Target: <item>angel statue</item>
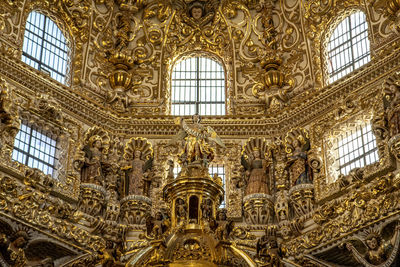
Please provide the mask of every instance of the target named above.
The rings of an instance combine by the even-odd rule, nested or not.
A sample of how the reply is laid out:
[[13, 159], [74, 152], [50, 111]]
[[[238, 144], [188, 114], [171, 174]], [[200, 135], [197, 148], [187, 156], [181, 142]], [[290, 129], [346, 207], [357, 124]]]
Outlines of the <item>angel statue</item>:
[[[397, 253], [399, 249], [400, 241], [400, 225], [396, 222], [391, 222], [383, 228], [392, 229], [389, 231], [384, 231], [385, 229], [379, 232], [375, 229], [369, 231], [363, 241], [364, 245], [368, 248], [365, 254], [361, 254], [355, 247], [352, 243], [346, 243], [347, 250], [350, 250], [357, 261], [364, 266], [372, 267], [375, 266], [391, 266], [396, 258]], [[385, 233], [394, 233], [390, 238], [389, 235], [387, 241], [384, 239]]]
[[[268, 179], [269, 178], [268, 173], [270, 163], [265, 158], [269, 151], [266, 146], [266, 142], [264, 140], [257, 138], [251, 138], [246, 144], [243, 150], [241, 161], [242, 166], [246, 169], [245, 174], [247, 183], [245, 191], [245, 195], [260, 193], [269, 194]], [[264, 155], [261, 154], [261, 149], [264, 153]]]
[[303, 129], [297, 129], [289, 132], [285, 138], [286, 153], [288, 153], [288, 157], [287, 166], [289, 173], [292, 186], [303, 184], [312, 183], [312, 171], [309, 164], [308, 159], [308, 152], [310, 145], [307, 132]]
[[126, 175], [124, 191], [125, 195], [139, 195], [150, 196], [151, 172], [153, 161], [151, 146], [146, 139], [142, 138], [133, 138], [126, 144], [124, 156], [129, 162], [128, 166], [124, 167], [123, 169]]
[[214, 130], [214, 129], [209, 126], [206, 127], [200, 124], [201, 118], [198, 114], [192, 116], [193, 125], [189, 125], [185, 122], [183, 118], [177, 118], [177, 123], [181, 126], [181, 130], [178, 133], [170, 142], [170, 144], [183, 143], [183, 150], [179, 157], [179, 161], [183, 166], [192, 165], [200, 165], [204, 167], [207, 167], [209, 163], [213, 160], [215, 152], [210, 143], [214, 142], [225, 149], [225, 146], [220, 138]]

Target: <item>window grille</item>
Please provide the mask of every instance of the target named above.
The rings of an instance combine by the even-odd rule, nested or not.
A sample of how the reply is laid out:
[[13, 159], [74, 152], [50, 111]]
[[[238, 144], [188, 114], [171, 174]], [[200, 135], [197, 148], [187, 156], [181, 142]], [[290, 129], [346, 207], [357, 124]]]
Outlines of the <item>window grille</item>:
[[211, 59], [202, 57], [191, 57], [176, 64], [172, 73], [171, 89], [171, 115], [191, 115], [195, 114], [204, 115], [225, 115], [225, 75], [223, 67], [217, 62]]
[[345, 18], [335, 29], [329, 40], [328, 49], [328, 66], [329, 82], [331, 83], [339, 79], [365, 64], [370, 61], [370, 45], [368, 37], [368, 25], [365, 14], [362, 12], [357, 12]]
[[[214, 164], [209, 166], [209, 172], [212, 178], [216, 173], [222, 180], [222, 184], [224, 191], [226, 191], [225, 182], [225, 172], [224, 165]], [[226, 204], [225, 203], [225, 198], [226, 194], [224, 194], [224, 196], [223, 200], [220, 205], [219, 208], [225, 208]]]
[[49, 74], [54, 79], [61, 83], [65, 83], [67, 69], [68, 51], [68, 47], [66, 43], [66, 40], [60, 29], [57, 27], [56, 23], [46, 16], [40, 13], [33, 11], [29, 15], [26, 23], [24, 37], [22, 57], [22, 61], [35, 68]]
[[371, 124], [368, 124], [359, 126], [354, 130], [349, 131], [342, 135], [337, 139], [337, 150], [338, 160], [337, 158], [339, 168], [338, 170], [341, 174], [345, 175], [349, 174], [350, 170], [356, 168], [360, 168], [378, 161], [379, 159], [377, 148], [376, 140], [371, 128]]
[[[224, 165], [220, 164], [213, 164], [209, 166], [209, 173], [213, 178], [214, 174], [216, 174], [222, 179], [223, 187], [226, 192], [225, 183], [225, 172]], [[175, 179], [181, 170], [181, 167], [177, 166], [173, 169], [174, 174]], [[227, 194], [224, 194], [224, 199], [221, 203], [219, 208], [225, 208], [225, 195]]]
[[12, 155], [12, 159], [28, 166], [32, 168], [36, 168], [53, 177], [55, 176], [55, 165], [57, 161], [56, 154], [57, 149], [56, 147], [57, 141], [45, 134], [40, 130], [22, 123], [20, 129], [15, 139], [14, 143], [14, 147]]

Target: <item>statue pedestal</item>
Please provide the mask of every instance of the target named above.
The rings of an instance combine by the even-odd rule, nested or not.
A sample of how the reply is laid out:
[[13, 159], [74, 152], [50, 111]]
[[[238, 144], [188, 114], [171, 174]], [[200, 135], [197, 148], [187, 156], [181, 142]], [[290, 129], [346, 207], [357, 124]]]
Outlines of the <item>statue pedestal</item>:
[[274, 205], [272, 200], [272, 196], [267, 194], [257, 193], [259, 194], [252, 194], [248, 195], [243, 198], [244, 208], [245, 219], [246, 223], [251, 224], [268, 224], [271, 218]]
[[92, 216], [99, 216], [102, 214], [104, 203], [105, 205], [105, 199], [106, 193], [105, 189], [101, 186], [93, 184], [87, 184], [85, 183], [80, 186], [79, 208], [82, 212], [86, 213]]
[[151, 209], [151, 199], [145, 196], [139, 195], [129, 195], [120, 201], [121, 205], [121, 209], [120, 216], [123, 223], [130, 224], [145, 224], [146, 218], [150, 213]]
[[314, 203], [314, 188], [313, 184], [300, 184], [293, 187], [289, 190], [289, 195], [292, 202], [293, 207], [297, 216], [303, 216], [310, 213], [313, 209]]

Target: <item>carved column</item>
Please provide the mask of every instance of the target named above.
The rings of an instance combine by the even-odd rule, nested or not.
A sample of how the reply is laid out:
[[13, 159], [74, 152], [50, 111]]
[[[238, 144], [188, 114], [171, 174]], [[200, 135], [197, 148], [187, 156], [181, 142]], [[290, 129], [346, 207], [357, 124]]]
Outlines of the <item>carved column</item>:
[[17, 108], [12, 101], [13, 98], [11, 89], [4, 79], [0, 78], [0, 153], [2, 157], [6, 160], [11, 160], [11, 155], [13, 148], [15, 136], [17, 135], [20, 125], [20, 121], [18, 117], [18, 113]]
[[[388, 146], [390, 151], [399, 163], [400, 159], [400, 72], [396, 72], [395, 74], [387, 78], [383, 85], [383, 93], [386, 104], [385, 107], [385, 113], [387, 121], [389, 136]], [[395, 1], [388, 1], [393, 2], [391, 7], [395, 8], [396, 6]]]
[[274, 204], [275, 216], [278, 223], [278, 227], [279, 231], [284, 239], [286, 239], [290, 236], [291, 232], [289, 217], [289, 197], [288, 188], [289, 180], [288, 173], [286, 167], [287, 162], [286, 153], [282, 142], [279, 138], [274, 145], [274, 150], [273, 150], [276, 162], [275, 167], [275, 182], [277, 191], [275, 195], [275, 202]]
[[105, 219], [108, 220], [117, 221], [118, 218], [120, 213], [120, 203], [118, 200], [118, 186], [117, 186], [119, 175], [119, 170], [118, 166], [113, 166], [108, 169], [106, 177], [107, 182], [106, 185], [107, 192], [105, 212]]

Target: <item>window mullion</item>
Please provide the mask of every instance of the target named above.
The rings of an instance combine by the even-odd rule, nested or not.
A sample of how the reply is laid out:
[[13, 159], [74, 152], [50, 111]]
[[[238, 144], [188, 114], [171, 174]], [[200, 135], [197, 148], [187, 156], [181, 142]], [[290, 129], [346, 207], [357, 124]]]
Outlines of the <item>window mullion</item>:
[[200, 59], [199, 57], [196, 57], [196, 89], [197, 93], [196, 102], [196, 106], [195, 111], [196, 109], [196, 114], [200, 114], [199, 104], [200, 102], [200, 61], [199, 63]]
[[46, 30], [46, 28], [47, 16], [44, 16], [44, 23], [42, 35], [41, 42], [40, 56], [39, 63], [39, 70], [43, 69], [42, 68], [42, 65], [45, 65], [43, 61], [43, 56], [44, 42], [44, 38]]
[[361, 134], [361, 140], [363, 155], [364, 155], [363, 159], [364, 163], [364, 166], [367, 165], [366, 160], [366, 153], [365, 149], [364, 136], [363, 130], [361, 126], [360, 125], [361, 130], [360, 128]]
[[28, 144], [28, 150], [26, 152], [26, 160], [24, 164], [28, 166], [28, 161], [30, 156], [30, 152], [32, 144], [32, 143], [33, 127], [30, 127], [29, 139]]
[[350, 47], [352, 59], [352, 64], [351, 64], [353, 68], [352, 71], [355, 70], [355, 59], [353, 47], [354, 46], [354, 42], [352, 34], [352, 29], [351, 14], [348, 18], [349, 31], [350, 39]]

